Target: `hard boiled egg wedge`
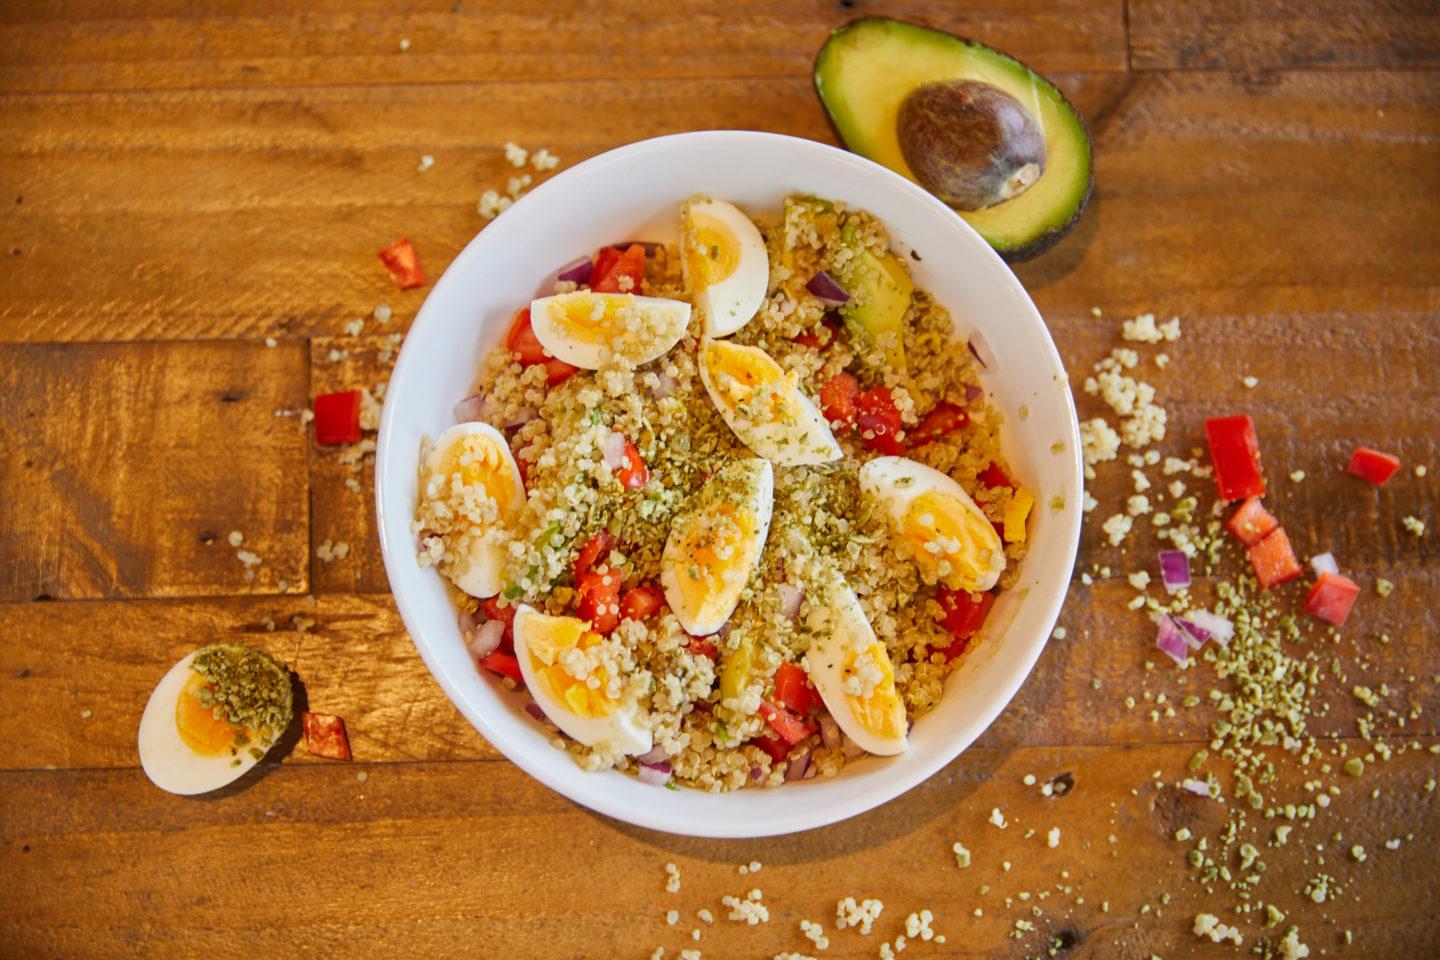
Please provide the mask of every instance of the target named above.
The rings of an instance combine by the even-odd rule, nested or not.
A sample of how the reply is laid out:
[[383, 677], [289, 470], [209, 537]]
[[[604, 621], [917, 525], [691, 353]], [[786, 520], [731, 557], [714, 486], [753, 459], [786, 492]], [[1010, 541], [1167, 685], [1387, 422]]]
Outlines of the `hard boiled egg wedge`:
[[884, 505], [897, 532], [913, 544], [915, 560], [922, 570], [953, 589], [979, 593], [993, 588], [1004, 568], [1006, 560], [1001, 539], [980, 508], [956, 481], [939, 471], [907, 458], [887, 456], [869, 460], [858, 473], [861, 490]]
[[660, 580], [669, 606], [685, 630], [696, 637], [716, 633], [730, 617], [750, 576], [758, 564], [771, 519], [773, 500], [773, 468], [768, 460], [752, 458], [728, 462], [707, 480], [683, 512], [673, 520], [662, 555]]
[[694, 200], [682, 208], [683, 254], [682, 261], [686, 285], [703, 320], [703, 332], [710, 337], [724, 337], [737, 331], [753, 318], [765, 300], [769, 279], [769, 262], [764, 241], [757, 227], [743, 212], [728, 202]]
[[714, 404], [737, 437], [755, 453], [781, 465], [811, 465], [838, 460], [844, 455], [822, 414], [801, 390], [794, 372], [787, 373], [767, 353], [759, 348], [705, 338], [698, 354], [699, 374]]
[[534, 300], [531, 305], [532, 328], [540, 343], [551, 356], [577, 367], [596, 371], [616, 358], [630, 366], [638, 366], [662, 357], [685, 335], [690, 319], [691, 306], [681, 301], [628, 294], [575, 291]]
[[546, 615], [523, 603], [518, 607], [513, 623], [514, 646], [526, 687], [548, 719], [576, 741], [590, 747], [605, 746], [632, 756], [648, 752], [652, 746], [651, 732], [640, 720], [638, 705], [626, 693], [619, 669], [606, 664], [620, 650], [619, 640], [609, 640], [590, 630], [590, 623], [573, 617]]
[[155, 785], [169, 793], [191, 795], [213, 791], [236, 780], [254, 766], [290, 724], [293, 708], [291, 681], [287, 669], [268, 654], [237, 644], [214, 644], [192, 652], [173, 666], [156, 686], [141, 718], [137, 743], [143, 770]]
[[492, 426], [477, 421], [454, 425], [442, 433], [427, 456], [423, 495], [427, 500], [438, 500], [447, 507], [449, 529], [442, 533], [447, 555], [437, 563], [441, 573], [467, 594], [481, 599], [494, 596], [502, 588], [505, 554], [500, 538], [506, 523], [523, 507], [526, 497], [520, 473], [504, 436]]
[[876, 755], [896, 755], [908, 749], [906, 711], [895, 685], [893, 665], [884, 643], [877, 638], [853, 590], [837, 573], [825, 584], [824, 595], [813, 599], [806, 623], [812, 641], [806, 656], [806, 669], [828, 709], [843, 732], [861, 748]]

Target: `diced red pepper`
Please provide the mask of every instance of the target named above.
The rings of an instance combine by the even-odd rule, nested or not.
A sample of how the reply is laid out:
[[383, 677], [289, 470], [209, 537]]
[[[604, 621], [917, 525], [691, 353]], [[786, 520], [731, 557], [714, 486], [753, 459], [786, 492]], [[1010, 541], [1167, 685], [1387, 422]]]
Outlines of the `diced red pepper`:
[[691, 636], [685, 647], [693, 656], [707, 656], [713, 661], [718, 662], [718, 649], [715, 643], [704, 637]]
[[518, 312], [507, 337], [507, 346], [513, 358], [525, 366], [544, 363], [547, 373], [547, 385], [553, 386], [578, 373], [578, 368], [549, 355], [534, 332], [529, 307]]
[[1308, 593], [1305, 606], [1307, 613], [1338, 626], [1343, 625], [1360, 593], [1360, 588], [1354, 581], [1343, 575], [1337, 573], [1323, 572], [1318, 578]]
[[807, 673], [800, 665], [792, 662], [785, 662], [778, 667], [774, 677], [775, 689], [775, 699], [782, 705], [801, 717], [806, 716], [813, 707], [821, 706], [822, 702]]
[[788, 747], [813, 734], [817, 728], [814, 723], [804, 720], [785, 707], [767, 700], [760, 703], [759, 712], [765, 721]]
[[936, 622], [958, 638], [969, 638], [983, 625], [995, 598], [994, 594], [989, 592], [976, 595], [962, 589], [952, 589], [942, 584], [938, 589], [936, 599], [942, 609], [942, 615]]
[[879, 386], [862, 392], [856, 400], [856, 423], [861, 435], [862, 441], [869, 450], [888, 455], [902, 455], [905, 451], [905, 446], [900, 437], [902, 427], [901, 416], [889, 387]]
[[654, 584], [643, 584], [625, 592], [620, 601], [620, 618], [641, 621], [649, 619], [665, 606], [665, 598], [662, 590]]
[[778, 763], [787, 760], [791, 746], [777, 736], [766, 734], [754, 737], [750, 742], [757, 746], [770, 756], [773, 762]]
[[978, 474], [977, 479], [987, 487], [992, 488], [1005, 487], [1013, 490], [1015, 486], [1012, 480], [998, 463], [992, 462]]
[[546, 368], [546, 381], [548, 386], [554, 386], [568, 379], [579, 372], [579, 368], [556, 358], [550, 358], [544, 361]]
[[819, 394], [822, 410], [828, 421], [835, 426], [849, 426], [854, 424], [857, 413], [857, 401], [861, 393], [858, 380], [852, 374], [840, 372], [823, 384]]
[[1283, 527], [1278, 527], [1256, 544], [1248, 548], [1248, 555], [1260, 586], [1265, 589], [1280, 585], [1300, 575], [1303, 571]]
[[518, 659], [513, 655], [496, 650], [479, 659], [479, 665], [503, 677], [508, 677], [518, 684], [523, 685], [523, 678]]
[[378, 252], [379, 257], [400, 289], [408, 289], [422, 286], [427, 282], [409, 238], [405, 238]]
[[621, 575], [607, 566], [602, 566], [577, 575], [575, 579], [577, 595], [577, 617], [589, 621], [594, 632], [604, 635], [611, 633], [620, 622], [619, 599]]
[[513, 653], [513, 624], [517, 606], [502, 604], [498, 596], [480, 600], [479, 606], [487, 621], [499, 621], [503, 623], [504, 627], [500, 644], [498, 649], [506, 653]]
[[1257, 436], [1253, 419], [1246, 414], [1208, 419], [1205, 424], [1207, 439], [1220, 497], [1226, 500], [1235, 500], [1263, 496], [1266, 490]]
[[1360, 477], [1377, 486], [1384, 486], [1391, 477], [1400, 469], [1401, 461], [1396, 457], [1371, 448], [1359, 447], [1355, 451], [1347, 468], [1348, 472]]
[[630, 489], [638, 489], [643, 487], [649, 482], [650, 472], [638, 449], [630, 440], [626, 439], [624, 447], [625, 464], [615, 473], [623, 486]]
[[597, 561], [608, 556], [616, 540], [608, 530], [602, 529], [593, 535], [581, 549], [574, 562], [573, 571], [577, 575], [591, 569]]
[[1266, 510], [1260, 498], [1251, 497], [1245, 500], [1226, 523], [1227, 528], [1247, 547], [1252, 546], [1264, 539], [1268, 534], [1279, 526], [1278, 520]]
[[968, 424], [969, 416], [965, 409], [947, 401], [941, 401], [928, 413], [922, 418], [916, 427], [907, 432], [907, 439], [911, 447], [918, 447], [938, 440], [951, 433], [964, 428]]
[[[644, 276], [645, 251], [642, 244], [631, 245], [622, 252], [608, 247], [601, 250], [589, 278], [588, 285], [597, 292], [642, 294]], [[629, 278], [629, 283], [622, 283], [622, 278]]]
[[528, 485], [529, 473], [533, 466], [531, 462], [521, 457], [515, 457], [516, 465], [521, 477], [522, 485]]
[[822, 318], [820, 325], [814, 329], [803, 333], [793, 338], [793, 342], [821, 351], [827, 350], [836, 343], [841, 331], [841, 322], [830, 313], [826, 313]]
[[343, 720], [340, 716], [306, 711], [301, 717], [306, 750], [313, 755], [339, 760], [350, 761], [352, 757]]
[[358, 442], [361, 438], [360, 416], [361, 402], [361, 392], [352, 390], [318, 395], [314, 401], [314, 420], [315, 440], [318, 445], [330, 446]]

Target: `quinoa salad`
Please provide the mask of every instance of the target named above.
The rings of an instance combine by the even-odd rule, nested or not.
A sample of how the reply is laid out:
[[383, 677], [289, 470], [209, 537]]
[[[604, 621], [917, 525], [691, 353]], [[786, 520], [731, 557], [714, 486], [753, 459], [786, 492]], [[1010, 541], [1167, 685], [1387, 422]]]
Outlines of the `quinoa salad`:
[[985, 348], [956, 337], [948, 311], [912, 282], [906, 257], [893, 252], [883, 223], [867, 213], [816, 197], [790, 196], [773, 216], [756, 220], [725, 200], [695, 197], [681, 205], [679, 245], [621, 241], [558, 271], [549, 294], [519, 308], [505, 341], [483, 359], [472, 394], [456, 405], [456, 425], [421, 446], [415, 529], [420, 564], [435, 567], [450, 586], [464, 637], [480, 668], [529, 697], [525, 708], [586, 771], [620, 768], [649, 783], [719, 791], [837, 775], [848, 761], [904, 752], [910, 727], [940, 702], [946, 675], [983, 633], [994, 597], [1015, 584], [1034, 501], [999, 453], [1001, 418], [978, 383]]

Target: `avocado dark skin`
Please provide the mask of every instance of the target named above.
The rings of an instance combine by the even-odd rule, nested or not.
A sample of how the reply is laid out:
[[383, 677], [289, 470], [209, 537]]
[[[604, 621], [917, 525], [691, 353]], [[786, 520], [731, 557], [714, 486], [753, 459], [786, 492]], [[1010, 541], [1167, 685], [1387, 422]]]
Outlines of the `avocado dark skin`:
[[951, 80], [920, 85], [904, 99], [897, 117], [897, 134], [904, 158], [922, 185], [951, 206], [968, 211], [980, 210], [1020, 195], [1043, 174], [1046, 162], [1045, 140], [1031, 112], [1013, 96], [993, 85], [973, 80]]

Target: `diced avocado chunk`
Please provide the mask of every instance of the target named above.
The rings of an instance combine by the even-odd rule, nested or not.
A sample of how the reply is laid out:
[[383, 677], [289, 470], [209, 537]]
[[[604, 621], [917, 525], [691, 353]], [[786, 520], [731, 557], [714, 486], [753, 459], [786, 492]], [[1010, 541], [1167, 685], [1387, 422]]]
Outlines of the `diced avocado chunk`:
[[722, 700], [735, 698], [742, 694], [749, 682], [752, 670], [754, 652], [752, 640], [747, 636], [741, 638], [737, 647], [722, 654], [722, 664], [719, 683]]
[[[892, 255], [878, 256], [866, 249], [860, 248], [857, 254], [836, 278], [852, 298], [839, 311], [852, 337], [861, 342], [882, 349], [886, 364], [902, 375], [908, 373], [904, 349], [904, 319], [911, 302], [913, 284], [904, 266]], [[853, 230], [846, 230], [841, 238], [853, 241]]]

